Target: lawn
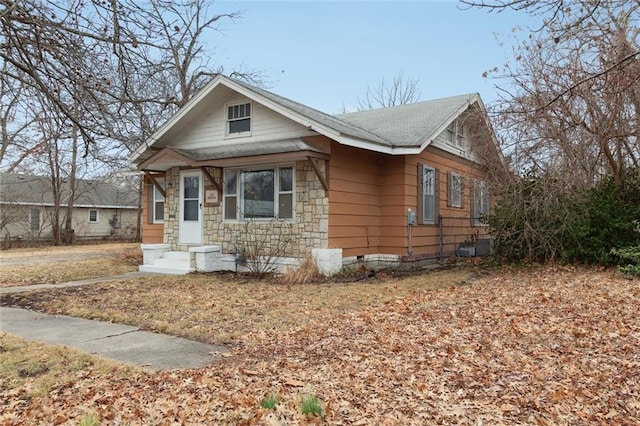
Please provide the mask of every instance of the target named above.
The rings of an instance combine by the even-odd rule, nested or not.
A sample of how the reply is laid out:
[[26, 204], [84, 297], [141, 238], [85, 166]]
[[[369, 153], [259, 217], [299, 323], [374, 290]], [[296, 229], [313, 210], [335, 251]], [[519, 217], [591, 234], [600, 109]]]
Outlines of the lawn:
[[0, 287], [23, 286], [38, 284], [55, 284], [69, 281], [103, 277], [113, 275], [118, 275], [137, 270], [136, 260], [141, 256], [138, 252], [139, 244], [131, 243], [109, 243], [104, 244], [58, 247], [46, 246], [35, 248], [20, 248], [0, 251]]
[[55, 382], [46, 395], [28, 394], [29, 381], [0, 392], [0, 422], [75, 424], [90, 412], [108, 424], [298, 424], [303, 423], [364, 424], [640, 424], [640, 319], [637, 314], [640, 298], [639, 282], [622, 278], [614, 271], [562, 266], [491, 271], [478, 275], [475, 270], [451, 269], [402, 278], [377, 278], [350, 284], [337, 283], [295, 286], [245, 280], [231, 275], [200, 275], [129, 280], [74, 289], [64, 289], [3, 298], [2, 303], [15, 303], [53, 312], [114, 319], [215, 343], [231, 342], [234, 355], [208, 368], [164, 372], [132, 371], [123, 376], [97, 372]]

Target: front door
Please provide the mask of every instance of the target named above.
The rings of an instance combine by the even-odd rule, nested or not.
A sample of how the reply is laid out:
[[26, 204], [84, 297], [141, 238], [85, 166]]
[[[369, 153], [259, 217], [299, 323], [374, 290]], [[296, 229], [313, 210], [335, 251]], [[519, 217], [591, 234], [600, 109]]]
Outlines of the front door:
[[198, 245], [202, 243], [202, 180], [200, 171], [182, 171], [180, 175], [180, 211], [179, 234], [179, 240], [181, 244], [185, 244]]

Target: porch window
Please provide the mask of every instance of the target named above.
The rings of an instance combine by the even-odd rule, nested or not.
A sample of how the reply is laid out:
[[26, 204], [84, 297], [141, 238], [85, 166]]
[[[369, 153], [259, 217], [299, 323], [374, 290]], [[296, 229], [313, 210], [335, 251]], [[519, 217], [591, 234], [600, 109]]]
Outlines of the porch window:
[[243, 104], [229, 105], [228, 107], [227, 120], [228, 124], [227, 133], [229, 135], [234, 135], [243, 133], [247, 133], [251, 131], [251, 103], [241, 103]]
[[489, 213], [490, 203], [490, 195], [488, 185], [486, 181], [474, 180], [473, 197], [473, 201], [472, 224], [475, 226], [483, 226], [487, 225], [485, 219]]
[[439, 174], [437, 169], [423, 164], [418, 164], [418, 224], [432, 225], [437, 223], [438, 211], [438, 202]]
[[98, 223], [99, 219], [98, 212], [98, 210], [89, 210], [88, 215], [88, 219], [89, 223]]
[[463, 207], [463, 201], [462, 197], [463, 187], [463, 177], [459, 174], [452, 172], [448, 172], [448, 207], [455, 207], [459, 208]]
[[224, 220], [269, 219], [275, 217], [286, 219], [293, 219], [294, 182], [293, 167], [274, 167], [257, 169], [225, 171], [224, 178]]
[[[164, 223], [164, 206], [165, 202], [164, 197], [157, 187], [153, 184], [153, 223]], [[164, 189], [165, 188], [164, 179], [162, 178], [156, 178], [156, 180], [160, 186]]]

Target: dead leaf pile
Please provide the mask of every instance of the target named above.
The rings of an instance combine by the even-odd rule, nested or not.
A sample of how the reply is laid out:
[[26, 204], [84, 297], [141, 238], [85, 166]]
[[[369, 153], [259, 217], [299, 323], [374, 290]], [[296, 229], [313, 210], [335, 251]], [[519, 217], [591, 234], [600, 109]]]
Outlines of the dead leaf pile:
[[[640, 285], [608, 271], [549, 267], [493, 274], [474, 281], [471, 285], [417, 293], [357, 312], [325, 312], [324, 317], [305, 322], [303, 316], [298, 327], [287, 332], [261, 330], [242, 336], [233, 356], [205, 369], [154, 373], [139, 373], [127, 378], [112, 379], [105, 376], [79, 375], [75, 381], [59, 384], [45, 397], [29, 399], [24, 387], [0, 393], [0, 423], [75, 424], [87, 412], [96, 412], [105, 422], [143, 424], [295, 424], [320, 421], [300, 414], [301, 397], [314, 394], [321, 402], [326, 423], [335, 424], [598, 424], [621, 425], [640, 424]], [[275, 393], [280, 399], [274, 410], [261, 408], [260, 400]]]

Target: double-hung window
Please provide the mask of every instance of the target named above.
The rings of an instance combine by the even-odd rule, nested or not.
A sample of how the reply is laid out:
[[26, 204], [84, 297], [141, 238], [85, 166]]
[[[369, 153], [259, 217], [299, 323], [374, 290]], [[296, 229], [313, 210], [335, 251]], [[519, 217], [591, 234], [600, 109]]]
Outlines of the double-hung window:
[[98, 223], [99, 221], [98, 210], [89, 210], [88, 215], [88, 219], [89, 223]]
[[438, 181], [438, 170], [432, 167], [422, 164], [418, 164], [418, 224], [437, 224], [438, 208], [438, 190], [439, 186]]
[[[164, 223], [164, 209], [165, 201], [164, 197], [158, 188], [153, 184], [153, 223]], [[163, 189], [165, 187], [163, 178], [156, 178], [156, 180]]]
[[227, 170], [224, 174], [224, 220], [268, 219], [275, 217], [283, 219], [293, 219], [294, 205], [294, 175], [292, 167], [275, 167], [243, 170]]
[[227, 135], [238, 135], [252, 132], [251, 131], [251, 103], [244, 103], [240, 104], [230, 105], [227, 108]]
[[446, 138], [448, 143], [457, 147], [464, 149], [466, 145], [465, 127], [461, 119], [456, 119], [450, 123], [447, 127], [446, 132]]
[[490, 195], [488, 185], [486, 181], [474, 180], [473, 197], [473, 210], [472, 214], [473, 218], [472, 221], [474, 226], [479, 226], [486, 225], [486, 218], [489, 213], [490, 203]]
[[463, 177], [459, 174], [452, 172], [448, 172], [448, 206], [450, 207], [463, 208], [463, 200], [462, 196], [463, 190]]

